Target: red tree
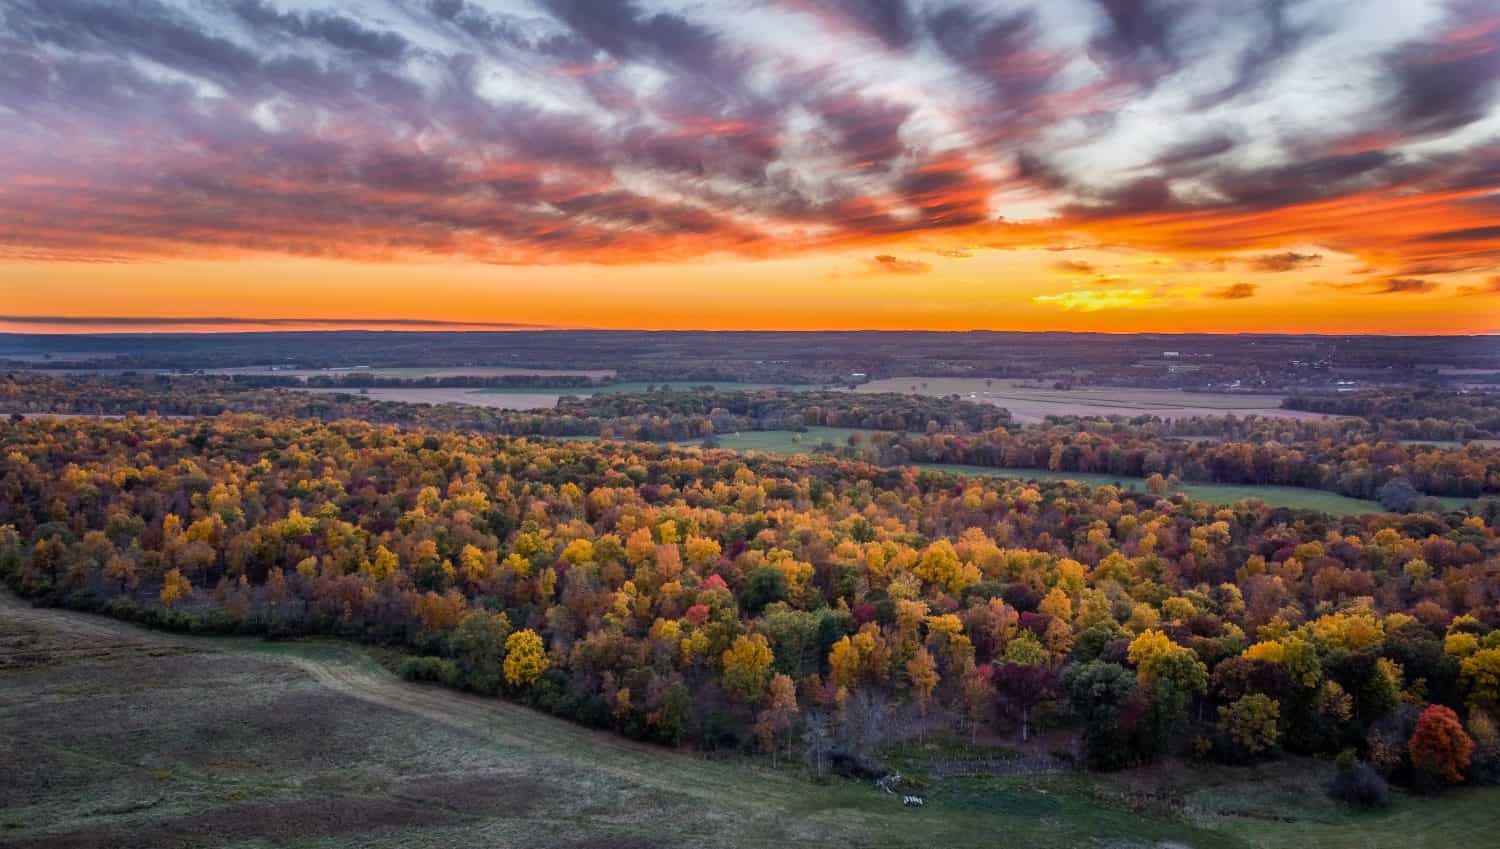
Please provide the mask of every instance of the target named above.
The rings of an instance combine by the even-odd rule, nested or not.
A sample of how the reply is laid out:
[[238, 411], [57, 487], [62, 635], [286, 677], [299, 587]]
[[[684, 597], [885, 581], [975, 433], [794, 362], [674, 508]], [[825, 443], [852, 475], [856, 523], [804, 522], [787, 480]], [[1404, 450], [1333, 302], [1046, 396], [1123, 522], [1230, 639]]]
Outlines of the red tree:
[[1432, 705], [1423, 711], [1418, 720], [1415, 731], [1409, 741], [1409, 752], [1413, 765], [1420, 771], [1456, 784], [1463, 782], [1474, 744], [1464, 730], [1453, 710], [1443, 705]]

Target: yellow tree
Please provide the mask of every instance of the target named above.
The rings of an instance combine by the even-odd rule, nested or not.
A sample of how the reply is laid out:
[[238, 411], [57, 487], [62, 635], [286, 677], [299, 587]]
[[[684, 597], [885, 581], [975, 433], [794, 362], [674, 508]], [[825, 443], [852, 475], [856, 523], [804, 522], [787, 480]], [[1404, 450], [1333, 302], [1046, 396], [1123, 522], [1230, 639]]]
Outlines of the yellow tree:
[[179, 569], [173, 568], [164, 575], [164, 585], [159, 594], [160, 602], [169, 609], [190, 595], [192, 591], [192, 587], [188, 579], [184, 577]]
[[758, 715], [755, 730], [763, 749], [772, 753], [774, 757], [778, 750], [777, 741], [790, 727], [794, 717], [799, 713], [795, 682], [786, 674], [777, 674], [771, 680], [769, 686], [769, 700], [766, 708]]
[[506, 655], [503, 666], [505, 678], [514, 688], [528, 686], [544, 673], [549, 665], [541, 637], [532, 629], [525, 629], [511, 634], [505, 642]]
[[1478, 711], [1486, 711], [1493, 715], [1500, 714], [1500, 647], [1478, 651], [1463, 660], [1461, 664], [1462, 679], [1469, 690], [1469, 700], [1472, 707]]
[[906, 670], [916, 695], [921, 712], [925, 715], [938, 682], [939, 677], [934, 659], [929, 651], [924, 647], [919, 649], [906, 664]]
[[728, 649], [722, 654], [723, 670], [723, 682], [726, 689], [732, 696], [746, 703], [756, 703], [764, 694], [766, 686], [766, 677], [774, 658], [773, 653], [765, 636], [754, 633], [737, 637]]

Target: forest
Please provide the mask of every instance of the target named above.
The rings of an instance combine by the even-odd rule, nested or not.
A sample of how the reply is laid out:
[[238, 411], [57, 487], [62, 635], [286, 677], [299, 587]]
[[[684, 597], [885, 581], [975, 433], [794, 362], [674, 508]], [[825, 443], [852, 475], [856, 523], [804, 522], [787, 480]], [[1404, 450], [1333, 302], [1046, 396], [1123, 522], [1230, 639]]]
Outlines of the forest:
[[[1053, 418], [1041, 424], [1020, 426], [1001, 407], [952, 397], [834, 391], [740, 390], [694, 390], [564, 396], [550, 409], [514, 411], [455, 404], [415, 404], [375, 400], [355, 394], [314, 394], [257, 386], [227, 377], [145, 375], [63, 376], [19, 372], [0, 376], [0, 410], [18, 413], [199, 416], [235, 412], [335, 421], [344, 419], [515, 435], [587, 436], [642, 441], [701, 440], [736, 431], [797, 430], [820, 426], [871, 430], [861, 444], [840, 448], [845, 456], [883, 465], [931, 463], [1163, 478], [1191, 482], [1296, 486], [1378, 501], [1397, 511], [1436, 509], [1423, 496], [1479, 497], [1500, 494], [1500, 446], [1476, 440], [1460, 445], [1444, 438], [1416, 445], [1396, 434], [1422, 432], [1451, 436], [1469, 426], [1461, 406], [1448, 423], [1428, 418], [1373, 421], [1362, 418], [1298, 420], [1250, 416], [1191, 417], [1166, 421], [1155, 417]], [[1476, 400], [1468, 408], [1486, 409]]]
[[[519, 701], [562, 717], [664, 745], [802, 756], [817, 770], [866, 775], [882, 746], [925, 730], [1074, 738], [1079, 761], [1102, 771], [1177, 756], [1244, 764], [1290, 752], [1341, 757], [1337, 794], [1356, 804], [1381, 804], [1389, 781], [1426, 789], [1500, 779], [1500, 551], [1491, 516], [1472, 511], [1333, 517], [1248, 503], [1218, 509], [1178, 496], [1057, 482], [982, 481], [837, 457], [776, 457], [636, 442], [563, 442], [415, 426], [230, 414], [209, 419], [13, 419], [0, 424], [0, 574], [15, 591], [39, 603], [70, 606], [187, 632], [341, 636], [402, 650], [402, 675]], [[1422, 480], [1422, 453], [1374, 457]]]

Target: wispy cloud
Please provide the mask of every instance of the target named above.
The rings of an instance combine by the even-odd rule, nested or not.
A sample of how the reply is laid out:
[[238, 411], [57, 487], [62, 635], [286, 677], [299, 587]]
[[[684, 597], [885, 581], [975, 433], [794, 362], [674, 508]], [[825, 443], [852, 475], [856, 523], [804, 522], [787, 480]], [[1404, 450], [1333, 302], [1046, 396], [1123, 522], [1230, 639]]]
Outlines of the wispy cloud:
[[1209, 297], [1222, 300], [1239, 300], [1251, 298], [1256, 295], [1258, 288], [1257, 284], [1240, 282], [1208, 292]]
[[1321, 254], [1304, 254], [1290, 251], [1279, 253], [1265, 254], [1254, 257], [1249, 260], [1250, 267], [1258, 271], [1277, 273], [1291, 271], [1299, 268], [1318, 265], [1322, 258]]
[[107, 328], [138, 328], [161, 329], [186, 328], [278, 328], [297, 329], [320, 328], [387, 328], [452, 330], [465, 328], [503, 330], [544, 329], [548, 325], [504, 322], [435, 320], [404, 318], [271, 318], [199, 316], [79, 316], [57, 315], [0, 315], [0, 325], [63, 327], [85, 330]]
[[890, 255], [877, 255], [870, 260], [874, 269], [885, 272], [904, 274], [919, 274], [926, 273], [932, 270], [931, 264], [920, 260], [905, 259]]

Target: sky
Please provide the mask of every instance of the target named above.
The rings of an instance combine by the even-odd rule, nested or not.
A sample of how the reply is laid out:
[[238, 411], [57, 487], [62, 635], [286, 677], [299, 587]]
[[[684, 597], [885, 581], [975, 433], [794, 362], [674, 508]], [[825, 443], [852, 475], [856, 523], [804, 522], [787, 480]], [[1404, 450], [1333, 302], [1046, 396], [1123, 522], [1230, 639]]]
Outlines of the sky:
[[0, 0], [0, 331], [279, 329], [304, 327], [880, 328], [1197, 332], [1500, 333], [1500, 4], [1489, 0], [1051, 0], [1045, 3], [927, 0]]

